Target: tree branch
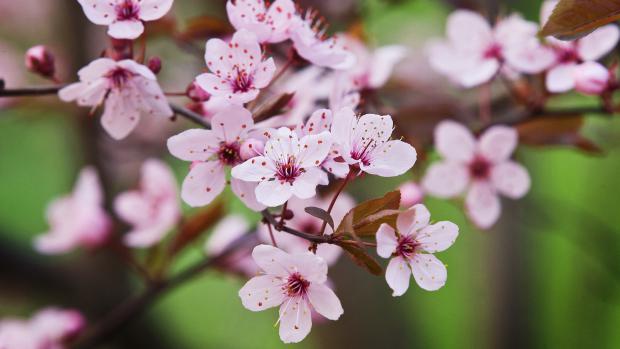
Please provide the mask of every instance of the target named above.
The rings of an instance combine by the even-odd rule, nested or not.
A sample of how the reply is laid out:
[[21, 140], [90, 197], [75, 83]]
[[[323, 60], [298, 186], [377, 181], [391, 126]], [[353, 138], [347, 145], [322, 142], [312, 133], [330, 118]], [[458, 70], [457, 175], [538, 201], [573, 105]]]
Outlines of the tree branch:
[[285, 232], [299, 237], [307, 240], [314, 243], [326, 243], [335, 244], [335, 239], [330, 235], [327, 236], [323, 235], [316, 235], [310, 234], [293, 229], [280, 222], [266, 209], [260, 212], [264, 219], [270, 224], [278, 231]]
[[203, 116], [183, 107], [170, 103], [170, 106], [176, 115], [180, 115], [185, 118], [207, 129], [210, 129], [210, 124], [205, 120]]

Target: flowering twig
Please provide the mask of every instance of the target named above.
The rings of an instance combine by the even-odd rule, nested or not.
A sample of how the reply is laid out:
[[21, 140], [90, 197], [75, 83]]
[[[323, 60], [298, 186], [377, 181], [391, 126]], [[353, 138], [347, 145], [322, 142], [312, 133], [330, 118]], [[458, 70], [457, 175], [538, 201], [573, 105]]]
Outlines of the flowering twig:
[[318, 235], [310, 234], [296, 230], [285, 225], [280, 223], [271, 213], [268, 209], [266, 209], [260, 212], [267, 223], [272, 225], [277, 231], [285, 232], [302, 238], [314, 243], [328, 243], [332, 244], [335, 243], [335, 239], [331, 236]]
[[[328, 207], [327, 212], [329, 214], [331, 214], [331, 212], [334, 206], [337, 199], [351, 179], [355, 176], [353, 173], [354, 168], [351, 168], [334, 195]], [[327, 225], [327, 221], [323, 221], [319, 236], [320, 235], [323, 235]]]
[[183, 117], [205, 128], [210, 129], [210, 125], [201, 115], [194, 112], [190, 110], [177, 105], [171, 103], [170, 106], [174, 113]]

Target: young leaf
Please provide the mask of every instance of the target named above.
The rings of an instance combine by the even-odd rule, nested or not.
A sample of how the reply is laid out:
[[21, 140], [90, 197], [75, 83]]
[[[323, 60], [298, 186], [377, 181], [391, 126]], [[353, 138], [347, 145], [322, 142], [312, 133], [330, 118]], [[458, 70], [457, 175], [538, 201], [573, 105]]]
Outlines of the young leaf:
[[347, 213], [335, 232], [341, 234], [347, 233], [351, 235], [363, 236], [374, 235], [381, 223], [395, 223], [397, 213], [395, 210], [399, 209], [400, 201], [400, 190], [387, 193], [384, 197], [366, 201], [358, 205]]
[[354, 241], [343, 241], [340, 243], [338, 245], [345, 250], [355, 263], [363, 267], [371, 273], [375, 275], [380, 275], [383, 273], [383, 269], [375, 259], [366, 252], [366, 250]]
[[318, 207], [305, 207], [305, 212], [315, 217], [320, 219], [325, 222], [334, 230], [334, 223], [333, 219], [330, 214], [326, 211]]
[[620, 19], [620, 0], [560, 0], [549, 19], [540, 32], [540, 36], [554, 36], [560, 39], [569, 40], [585, 36], [599, 27], [611, 23]]
[[519, 133], [520, 141], [524, 144], [539, 146], [560, 145], [566, 145], [573, 146], [588, 153], [599, 154], [603, 151], [597, 145], [580, 134], [580, 130], [584, 121], [583, 116], [579, 115], [567, 115], [562, 118], [543, 118], [531, 120], [521, 124], [516, 127]]

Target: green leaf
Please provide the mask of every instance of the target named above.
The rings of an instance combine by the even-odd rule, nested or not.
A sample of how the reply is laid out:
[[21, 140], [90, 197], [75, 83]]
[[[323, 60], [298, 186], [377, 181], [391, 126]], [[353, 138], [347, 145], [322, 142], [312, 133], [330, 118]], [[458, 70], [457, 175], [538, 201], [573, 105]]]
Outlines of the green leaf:
[[588, 34], [601, 26], [617, 21], [620, 17], [620, 0], [561, 0], [555, 8], [552, 14], [540, 33], [541, 36], [554, 36], [561, 39], [568, 40], [578, 38]]
[[374, 236], [377, 230], [382, 223], [386, 223], [394, 225], [398, 214], [398, 210], [400, 203], [400, 191], [393, 191], [388, 193], [383, 197], [366, 201], [358, 205], [347, 213], [336, 230], [336, 234], [348, 234], [354, 236]]

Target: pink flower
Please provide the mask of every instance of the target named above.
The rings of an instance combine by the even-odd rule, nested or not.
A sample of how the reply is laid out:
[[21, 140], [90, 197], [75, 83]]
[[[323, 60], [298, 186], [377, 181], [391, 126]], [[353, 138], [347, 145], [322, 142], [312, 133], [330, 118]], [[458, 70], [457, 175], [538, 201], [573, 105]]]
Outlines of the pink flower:
[[489, 81], [496, 75], [504, 62], [512, 69], [527, 74], [538, 73], [547, 68], [553, 62], [553, 55], [552, 51], [542, 46], [537, 38], [538, 26], [534, 23], [526, 21], [519, 16], [515, 15], [501, 19], [493, 29], [480, 14], [466, 10], [457, 10], [449, 16], [447, 24], [447, 33], [448, 39], [444, 41], [435, 41], [428, 46], [428, 52], [431, 65], [435, 70], [447, 76], [464, 87], [473, 87]]
[[452, 121], [444, 121], [438, 125], [435, 131], [435, 148], [444, 160], [429, 167], [422, 183], [426, 192], [441, 198], [449, 198], [454, 197], [466, 191], [465, 205], [468, 216], [479, 227], [485, 229], [490, 227], [498, 220], [501, 210], [501, 206], [498, 193], [513, 199], [522, 198], [530, 189], [530, 178], [526, 169], [509, 158], [518, 144], [518, 135], [515, 129], [504, 126], [493, 126], [483, 133], [477, 142], [469, 130], [460, 124]]
[[143, 21], [154, 21], [164, 16], [170, 9], [174, 0], [78, 0], [89, 20], [95, 24], [108, 26], [108, 35], [117, 39], [136, 39], [143, 33], [144, 29]]
[[[243, 107], [231, 105], [214, 116], [211, 123], [213, 130], [197, 129], [191, 129], [169, 138], [167, 143], [170, 153], [179, 159], [193, 162], [189, 172], [182, 185], [182, 199], [189, 205], [194, 207], [207, 205], [222, 192], [226, 184], [226, 167], [238, 165], [242, 163], [240, 148], [249, 137], [250, 132], [254, 130], [254, 124], [251, 113]], [[246, 183], [233, 177], [231, 183], [232, 189], [237, 195], [249, 208], [258, 211], [266, 207], [256, 201], [254, 194], [255, 183]]]
[[[620, 31], [616, 25], [610, 24], [599, 28], [585, 37], [572, 41], [562, 41], [549, 36], [545, 39], [555, 53], [554, 63], [546, 76], [546, 86], [549, 91], [555, 93], [561, 93], [576, 89], [580, 92], [587, 94], [596, 94], [605, 78], [601, 68], [593, 64], [584, 64], [584, 62], [593, 62], [608, 54], [617, 44], [620, 37]], [[541, 23], [546, 23], [558, 1], [545, 1], [541, 9]]]
[[332, 139], [330, 133], [325, 131], [315, 135], [307, 135], [300, 138], [295, 132], [285, 127], [271, 131], [269, 140], [265, 144], [263, 156], [258, 156], [248, 160], [232, 169], [232, 176], [240, 180], [259, 183], [255, 190], [257, 200], [262, 204], [273, 207], [281, 205], [293, 196], [303, 199], [307, 199], [316, 195], [316, 189], [322, 173], [319, 168], [327, 156], [332, 144]]
[[[295, 198], [290, 199], [287, 206], [294, 214], [292, 219], [286, 221], [287, 226], [311, 234], [319, 234], [323, 223], [323, 221], [305, 212], [305, 207], [317, 207], [327, 210], [331, 199], [315, 197], [303, 200]], [[308, 241], [290, 234], [271, 229], [278, 247], [287, 252], [292, 253], [299, 253], [307, 251], [311, 245]], [[334, 206], [331, 213], [335, 226], [339, 225], [343, 218], [355, 205], [355, 201], [347, 194], [343, 192], [339, 197]], [[328, 265], [334, 265], [343, 251], [339, 246], [324, 243], [318, 245], [316, 254], [325, 260]], [[270, 244], [272, 243], [269, 231], [266, 225], [263, 224], [258, 227], [258, 234], [259, 238], [262, 242]], [[331, 228], [328, 225], [324, 234], [328, 235], [332, 234]]]
[[234, 34], [229, 44], [219, 39], [210, 39], [207, 43], [205, 57], [207, 66], [211, 72], [200, 75], [196, 78], [197, 83], [212, 96], [225, 98], [230, 103], [239, 105], [254, 100], [258, 95], [260, 89], [266, 87], [272, 79], [276, 68], [272, 58], [263, 61], [260, 45], [255, 34], [242, 28]]
[[324, 30], [320, 28], [320, 21], [315, 20], [317, 13], [309, 11], [305, 18], [298, 17], [291, 29], [290, 36], [295, 49], [300, 56], [317, 66], [335, 69], [347, 69], [353, 66], [356, 61], [355, 56], [341, 44], [338, 37], [326, 37]]
[[36, 45], [27, 50], [25, 57], [25, 64], [28, 69], [32, 72], [40, 75], [47, 78], [53, 78], [55, 74], [55, 61], [54, 57], [50, 51], [45, 46], [41, 45]]
[[[220, 221], [214, 228], [206, 242], [204, 248], [205, 254], [210, 257], [215, 257], [226, 251], [239, 239], [248, 233], [250, 227], [246, 219], [240, 215], [229, 215]], [[250, 246], [245, 245], [238, 248], [222, 261], [218, 263], [219, 267], [228, 271], [232, 271], [250, 277], [257, 275], [260, 271], [254, 262], [251, 258], [251, 250]]]
[[296, 343], [301, 341], [309, 334], [312, 324], [311, 313], [313, 309], [327, 319], [336, 320], [344, 313], [340, 301], [333, 291], [325, 285], [327, 278], [327, 265], [323, 259], [309, 252], [298, 254], [289, 254], [277, 248], [266, 245], [260, 245], [255, 247], [252, 255], [255, 261], [265, 274], [252, 278], [240, 289], [239, 295], [245, 308], [254, 311], [260, 311], [274, 307], [280, 306], [278, 321], [280, 325], [279, 332], [281, 340], [286, 343]]
[[406, 207], [410, 207], [414, 205], [422, 203], [424, 196], [424, 192], [421, 186], [411, 180], [400, 185], [399, 189], [401, 193], [401, 206]]
[[361, 170], [370, 174], [386, 177], [391, 177], [403, 174], [413, 166], [417, 157], [415, 149], [411, 145], [399, 140], [390, 140], [393, 128], [392, 116], [384, 115], [366, 114], [358, 118], [350, 108], [344, 108], [335, 113], [332, 131], [334, 139], [341, 147], [341, 154], [346, 163], [358, 166]]
[[180, 216], [180, 209], [177, 199], [177, 185], [173, 173], [165, 163], [155, 159], [148, 159], [142, 166], [139, 190], [129, 191], [119, 194], [114, 203], [115, 210], [119, 217], [131, 225], [133, 229], [124, 237], [125, 244], [132, 247], [149, 247], [160, 241], [170, 229], [174, 227]]
[[171, 117], [173, 113], [162, 91], [157, 82], [155, 75], [145, 66], [139, 64], [132, 60], [115, 61], [107, 58], [101, 58], [92, 62], [78, 72], [80, 82], [71, 84], [59, 91], [59, 97], [66, 102], [77, 100], [78, 105], [96, 107], [105, 103], [105, 109], [101, 121], [103, 127], [113, 139], [124, 139], [137, 125], [141, 116], [150, 115], [161, 117]]
[[608, 90], [613, 76], [607, 68], [598, 62], [584, 62], [575, 67], [574, 72], [573, 70], [574, 86], [575, 90], [587, 95], [599, 95]]
[[[331, 130], [333, 119], [332, 111], [327, 109], [319, 109], [314, 112], [306, 122], [307, 123], [298, 125], [296, 132], [301, 136], [306, 135], [319, 134], [322, 132]], [[349, 167], [347, 163], [339, 159], [341, 156], [341, 150], [337, 143], [333, 143], [328, 155], [321, 164], [321, 167], [328, 172], [339, 178], [344, 178], [349, 172]], [[325, 177], [320, 183], [326, 185], [328, 180]]]
[[55, 200], [47, 208], [47, 219], [51, 227], [50, 231], [36, 238], [35, 247], [39, 252], [47, 254], [57, 254], [67, 252], [76, 247], [81, 246], [91, 248], [96, 247], [105, 242], [110, 232], [111, 220], [102, 207], [103, 203], [103, 197], [98, 176], [94, 168], [86, 167], [81, 171], [73, 193]]
[[14, 319], [4, 319], [0, 320], [0, 348], [5, 349], [57, 349], [66, 348], [63, 344], [65, 340], [74, 336], [82, 330], [85, 324], [85, 320], [79, 312], [72, 310], [63, 310], [55, 308], [47, 308], [37, 312], [30, 320]]
[[457, 237], [459, 231], [458, 226], [450, 222], [444, 221], [429, 225], [430, 213], [424, 205], [418, 204], [403, 212], [397, 218], [396, 230], [388, 224], [382, 224], [376, 234], [378, 255], [384, 258], [391, 258], [385, 274], [386, 280], [393, 292], [393, 296], [401, 296], [406, 292], [409, 286], [410, 275], [413, 274], [417, 284], [422, 288], [428, 291], [435, 291], [444, 286], [447, 279], [447, 270], [443, 263], [436, 258], [432, 253], [444, 251], [453, 244]]
[[357, 90], [366, 89], [376, 89], [382, 87], [387, 81], [392, 73], [394, 68], [405, 56], [407, 51], [405, 47], [398, 45], [393, 45], [380, 47], [372, 51], [361, 41], [351, 36], [345, 36], [345, 46], [356, 56], [356, 64], [351, 67], [346, 73], [354, 86]]
[[262, 0], [228, 0], [226, 7], [229, 20], [236, 30], [245, 29], [254, 33], [257, 37], [260, 43], [276, 43], [281, 42], [289, 38], [289, 30], [292, 23], [296, 16], [296, 12], [295, 3], [290, 0], [277, 0], [270, 4]]

